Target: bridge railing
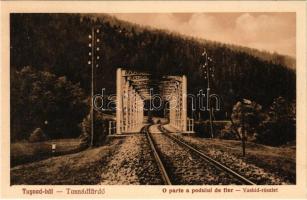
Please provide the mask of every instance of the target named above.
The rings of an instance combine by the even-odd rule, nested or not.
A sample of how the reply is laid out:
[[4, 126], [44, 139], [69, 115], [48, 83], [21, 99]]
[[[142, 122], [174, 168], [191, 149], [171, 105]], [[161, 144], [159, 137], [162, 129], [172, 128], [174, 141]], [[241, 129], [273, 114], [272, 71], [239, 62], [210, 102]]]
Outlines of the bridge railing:
[[108, 134], [111, 135], [116, 134], [116, 121], [109, 121]]
[[193, 133], [194, 131], [194, 119], [192, 119], [188, 118], [187, 121], [187, 132], [189, 133]]

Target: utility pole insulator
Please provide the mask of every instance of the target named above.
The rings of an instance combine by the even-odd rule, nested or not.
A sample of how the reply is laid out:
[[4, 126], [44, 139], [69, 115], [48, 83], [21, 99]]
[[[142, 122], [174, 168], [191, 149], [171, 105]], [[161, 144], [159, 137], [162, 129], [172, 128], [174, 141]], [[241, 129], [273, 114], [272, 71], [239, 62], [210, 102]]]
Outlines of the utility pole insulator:
[[91, 65], [91, 106], [90, 110], [91, 126], [91, 135], [90, 146], [92, 147], [94, 143], [94, 104], [93, 100], [95, 89], [94, 66], [97, 68], [99, 67], [98, 61], [100, 60], [100, 57], [98, 53], [100, 49], [100, 48], [98, 45], [99, 41], [100, 43], [100, 39], [98, 36], [99, 32], [100, 34], [100, 29], [95, 27], [96, 26], [92, 26], [91, 33], [92, 34], [88, 35], [89, 40], [88, 47], [90, 47], [90, 50], [88, 54], [90, 58], [88, 61], [88, 64]]
[[205, 48], [202, 54], [201, 55], [204, 59], [201, 60], [205, 63], [201, 63], [201, 70], [203, 71], [203, 75], [206, 80], [207, 78], [207, 108], [209, 113], [210, 129], [210, 133], [212, 139], [214, 136], [212, 116], [213, 115], [212, 111], [213, 112], [210, 100], [210, 77], [214, 78], [214, 67], [209, 64], [209, 60], [211, 62], [213, 61], [211, 57], [208, 57], [208, 55]]

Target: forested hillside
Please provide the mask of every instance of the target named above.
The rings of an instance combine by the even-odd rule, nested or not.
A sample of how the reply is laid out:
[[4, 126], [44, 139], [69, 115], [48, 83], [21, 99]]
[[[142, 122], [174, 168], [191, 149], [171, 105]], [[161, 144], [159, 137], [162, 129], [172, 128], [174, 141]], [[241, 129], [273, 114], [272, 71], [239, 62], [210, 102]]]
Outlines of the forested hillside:
[[[91, 68], [88, 64], [89, 40], [88, 36], [92, 25], [99, 25], [101, 32], [101, 62], [95, 72], [96, 92], [100, 92], [102, 88], [106, 88], [106, 93], [110, 94], [115, 92], [115, 71], [117, 67], [139, 70], [146, 70], [156, 75], [165, 74], [186, 74], [188, 79], [188, 92], [197, 93], [199, 89], [206, 89], [206, 82], [200, 70], [201, 54], [205, 47], [209, 56], [213, 58], [213, 63], [215, 70], [212, 82], [213, 92], [221, 96], [223, 104], [222, 112], [231, 111], [232, 107], [238, 99], [245, 98], [253, 100], [267, 108], [272, 103], [274, 98], [281, 96], [290, 102], [295, 100], [296, 83], [295, 72], [295, 62], [292, 58], [232, 45], [225, 45], [217, 42], [205, 41], [191, 38], [174, 33], [151, 29], [121, 21], [107, 15], [65, 14], [11, 14], [11, 55], [11, 74], [19, 72], [27, 65], [38, 71], [45, 71], [57, 77], [66, 77], [58, 81], [72, 84], [67, 91], [73, 90], [79, 99], [83, 94], [88, 97], [90, 93], [91, 77]], [[12, 122], [20, 121], [20, 117], [25, 115], [30, 107], [24, 103], [28, 101], [15, 101], [20, 97], [12, 92], [20, 93], [17, 79], [11, 79], [11, 110], [16, 114], [11, 115]], [[65, 117], [62, 121], [75, 120], [71, 122], [77, 126], [80, 121], [80, 116], [71, 119], [67, 113], [79, 112], [80, 108], [84, 116], [84, 107], [89, 107], [78, 102], [78, 107], [68, 106], [64, 103], [55, 105], [59, 116], [62, 111], [66, 113]], [[47, 112], [42, 113], [38, 111], [32, 115], [42, 115], [46, 118], [51, 118]], [[32, 127], [27, 127], [17, 131], [28, 131], [38, 125], [33, 123]], [[22, 92], [26, 95], [31, 95], [31, 89]], [[63, 128], [60, 132], [72, 130]], [[80, 87], [80, 92], [77, 88], [73, 89], [70, 87]], [[31, 117], [24, 119], [31, 121]], [[71, 101], [69, 96], [66, 101]], [[57, 91], [57, 87], [52, 90]], [[55, 77], [53, 81], [57, 82]]]

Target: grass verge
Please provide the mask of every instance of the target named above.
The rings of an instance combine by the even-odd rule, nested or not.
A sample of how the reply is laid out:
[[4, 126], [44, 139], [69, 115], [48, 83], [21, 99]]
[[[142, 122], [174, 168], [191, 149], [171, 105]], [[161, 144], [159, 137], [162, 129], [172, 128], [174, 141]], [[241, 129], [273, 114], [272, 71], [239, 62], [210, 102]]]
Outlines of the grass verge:
[[110, 158], [113, 151], [115, 151], [117, 146], [122, 142], [119, 138], [115, 140], [111, 140], [106, 146], [86, 150], [81, 152], [72, 154], [54, 157], [39, 161], [27, 164], [20, 165], [15, 167], [11, 168], [11, 185], [29, 184], [32, 185], [42, 185], [46, 184], [55, 185], [75, 185], [96, 184], [100, 182], [101, 178], [102, 168], [101, 166], [106, 164]]
[[[56, 156], [72, 153], [75, 153], [80, 151], [83, 150], [80, 146], [81, 142], [79, 138], [74, 138], [72, 139], [63, 139], [51, 140], [40, 142], [36, 142], [32, 143], [25, 141], [13, 143], [10, 148], [11, 150], [11, 167], [18, 165], [27, 163], [37, 161], [51, 157]], [[54, 152], [52, 152], [52, 144], [56, 144], [56, 148]]]

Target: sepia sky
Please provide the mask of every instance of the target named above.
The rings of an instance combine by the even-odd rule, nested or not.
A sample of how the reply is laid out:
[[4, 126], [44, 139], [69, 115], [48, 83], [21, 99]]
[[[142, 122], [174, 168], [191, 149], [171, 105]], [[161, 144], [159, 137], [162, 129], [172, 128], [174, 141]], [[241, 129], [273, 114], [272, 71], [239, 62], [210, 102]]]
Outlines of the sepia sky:
[[144, 14], [124, 14], [113, 14], [113, 16], [126, 21], [161, 29], [166, 29], [187, 35], [226, 43], [235, 44], [272, 52], [289, 55], [295, 57], [296, 25], [295, 13], [166, 13], [152, 14], [148, 13]]

